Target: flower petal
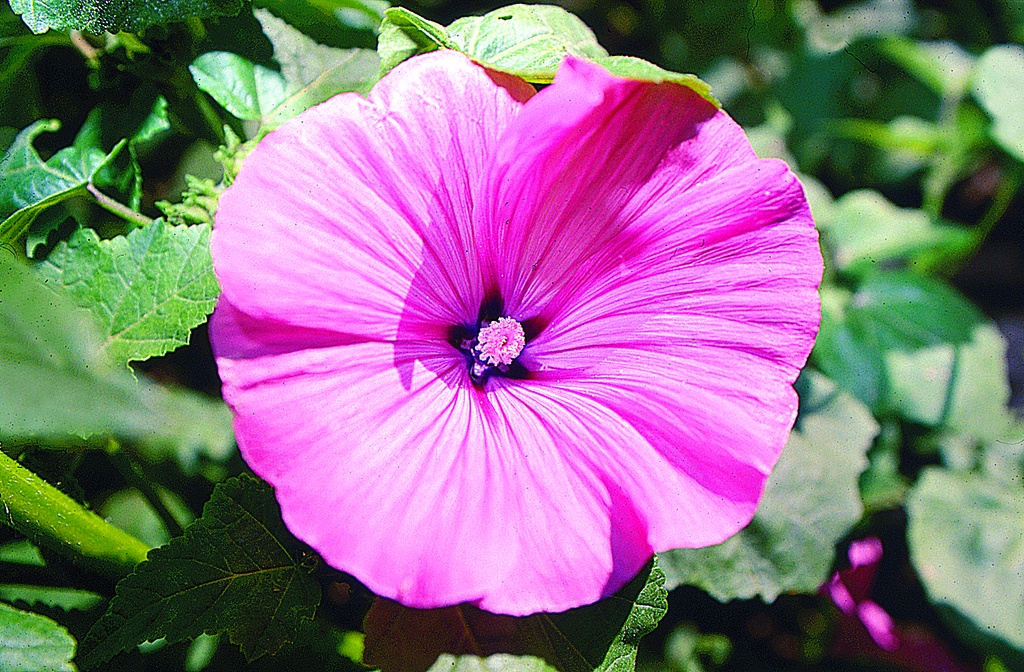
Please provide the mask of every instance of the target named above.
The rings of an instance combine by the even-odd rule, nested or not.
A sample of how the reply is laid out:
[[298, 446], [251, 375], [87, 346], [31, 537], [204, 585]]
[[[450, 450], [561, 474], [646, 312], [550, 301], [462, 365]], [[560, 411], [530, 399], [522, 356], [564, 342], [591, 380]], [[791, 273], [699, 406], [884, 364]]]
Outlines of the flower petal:
[[274, 486], [289, 530], [321, 552], [328, 563], [351, 572], [377, 593], [416, 607], [433, 607], [468, 601], [493, 612], [515, 614], [562, 610], [609, 595], [631, 579], [653, 553], [647, 532], [665, 524], [687, 531], [693, 543], [713, 543], [746, 521], [756, 506], [761, 474], [745, 469], [752, 481], [746, 500], [710, 493], [657, 450], [627, 419], [585, 394], [543, 384], [519, 384], [498, 378], [486, 393], [469, 386], [462, 358], [424, 344], [408, 390], [396, 372], [392, 345], [365, 343], [220, 363], [227, 399], [236, 411], [236, 426], [243, 455], [252, 468]]
[[[493, 145], [534, 89], [520, 80], [481, 68], [453, 51], [420, 56], [399, 66], [374, 88], [368, 101], [355, 94], [342, 94], [312, 109], [267, 136], [247, 158], [233, 186], [221, 196], [212, 243], [215, 267], [226, 298], [238, 309], [252, 316], [315, 329], [333, 330], [374, 339], [396, 337], [400, 318], [428, 326], [442, 322], [450, 324], [476, 315], [482, 290], [475, 256], [464, 253], [476, 245], [470, 216]], [[473, 110], [473, 114], [452, 114], [449, 110]]]
[[644, 510], [645, 494], [641, 486], [626, 492], [651, 519], [650, 540], [656, 551], [718, 543], [742, 527], [753, 514], [768, 475], [784, 446], [796, 414], [797, 398], [791, 386], [810, 351], [816, 332], [822, 262], [812, 222], [798, 182], [780, 161], [752, 161], [709, 179], [636, 214], [632, 227], [637, 233], [619, 248], [613, 243], [600, 253], [617, 258], [618, 265], [604, 264], [605, 272], [565, 285], [541, 317], [547, 326], [525, 349], [520, 359], [539, 381], [595, 399], [625, 419], [654, 449], [660, 458], [682, 473], [690, 482], [687, 508], [721, 506], [723, 500], [731, 503], [733, 519], [701, 524], [660, 507]]
[[[741, 130], [700, 96], [685, 86], [635, 81], [614, 76], [599, 66], [569, 57], [562, 65], [553, 83], [532, 99], [502, 138], [489, 180], [490, 201], [485, 202], [482, 217], [492, 277], [505, 299], [507, 312], [523, 320], [560, 288], [589, 257], [622, 232], [631, 217], [629, 205], [640, 195], [650, 200], [670, 185], [678, 189], [699, 182], [717, 170], [754, 158]], [[654, 184], [648, 184], [661, 164], [670, 162]]]

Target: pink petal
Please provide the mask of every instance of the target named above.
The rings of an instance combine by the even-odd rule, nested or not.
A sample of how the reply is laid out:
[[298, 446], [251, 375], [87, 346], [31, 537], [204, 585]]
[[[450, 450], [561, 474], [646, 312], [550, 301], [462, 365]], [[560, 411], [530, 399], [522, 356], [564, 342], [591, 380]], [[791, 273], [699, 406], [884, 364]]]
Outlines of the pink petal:
[[[512, 77], [486, 71], [455, 52], [445, 51], [410, 60], [397, 68], [374, 89], [368, 101], [355, 94], [338, 95], [268, 135], [247, 158], [234, 184], [220, 199], [212, 242], [215, 268], [226, 299], [245, 314], [303, 327], [343, 332], [373, 339], [395, 338], [402, 318], [406, 330], [475, 319], [482, 291], [478, 262], [464, 251], [476, 247], [471, 215], [495, 141], [533, 93], [532, 87]], [[473, 110], [472, 114], [448, 114], [454, 110]]]
[[[415, 607], [434, 607], [468, 601], [495, 612], [513, 614], [563, 610], [608, 595], [629, 580], [651, 556], [643, 519], [617, 480], [653, 454], [629, 425], [588, 399], [501, 383], [485, 394], [469, 385], [463, 359], [444, 347], [421, 346], [408, 390], [396, 370], [394, 348], [386, 344], [365, 343], [220, 362], [227, 400], [236, 410], [236, 429], [244, 458], [260, 476], [273, 483], [288, 529], [320, 552], [328, 563], [351, 572], [377, 593]], [[662, 462], [660, 477], [648, 481], [655, 470], [648, 465], [627, 476], [652, 488], [650, 499], [657, 499], [676, 483], [673, 470]], [[621, 459], [606, 460], [621, 451]]]
[[[650, 540], [655, 550], [716, 544], [740, 529], [753, 515], [768, 475], [787, 440], [798, 406], [791, 385], [805, 361], [815, 338], [822, 262], [812, 222], [798, 182], [782, 163], [754, 160], [676, 194], [637, 216], [632, 225], [639, 233], [622, 246], [608, 245], [607, 256], [618, 257], [619, 265], [594, 263], [607, 271], [589, 275], [586, 266], [577, 270], [580, 281], [566, 284], [541, 316], [548, 326], [524, 351], [524, 364], [553, 386], [593, 398], [629, 422], [667, 463], [687, 479], [686, 495], [641, 507], [650, 522]], [[693, 511], [720, 510], [722, 515], [704, 525], [667, 511], [673, 507]], [[651, 496], [639, 486], [626, 490], [633, 501], [644, 502]]]
[[894, 621], [882, 607], [873, 601], [867, 600], [857, 605], [857, 614], [874, 641], [883, 649], [887, 651], [895, 651], [899, 646], [899, 639]]
[[[527, 317], [578, 270], [584, 261], [622, 233], [631, 218], [635, 198], [650, 199], [670, 185], [681, 190], [728, 166], [753, 159], [753, 153], [738, 126], [689, 88], [672, 84], [657, 85], [614, 77], [599, 66], [569, 57], [561, 66], [553, 84], [537, 95], [502, 137], [489, 179], [492, 200], [485, 204], [484, 216], [489, 259], [510, 313]], [[666, 161], [653, 183], [647, 184]]]

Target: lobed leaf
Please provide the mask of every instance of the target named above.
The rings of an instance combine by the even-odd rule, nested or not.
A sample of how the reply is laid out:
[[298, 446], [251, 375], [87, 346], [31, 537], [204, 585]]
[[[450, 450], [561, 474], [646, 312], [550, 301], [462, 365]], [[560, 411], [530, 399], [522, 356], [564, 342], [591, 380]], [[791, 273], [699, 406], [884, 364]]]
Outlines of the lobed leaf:
[[654, 629], [667, 610], [667, 594], [664, 588], [664, 576], [655, 561], [616, 594], [595, 604], [556, 614], [538, 614], [521, 618], [492, 614], [468, 605], [428, 610], [411, 609], [392, 601], [378, 598], [366, 617], [364, 662], [387, 672], [481, 672], [553, 672], [633, 671], [639, 640]]
[[249, 660], [278, 651], [285, 643], [294, 640], [301, 627], [312, 619], [320, 600], [319, 587], [286, 546], [287, 535], [270, 486], [252, 477], [243, 475], [217, 485], [200, 518], [166, 546], [151, 551], [147, 560], [136, 567], [135, 571], [117, 584], [116, 593], [105, 615], [92, 627], [84, 641], [80, 664], [85, 668], [95, 668], [126, 649], [161, 637], [172, 643], [204, 634], [226, 633]]
[[956, 473], [936, 468], [927, 468], [915, 486], [908, 501], [908, 538], [912, 562], [932, 602], [951, 610], [962, 621], [966, 620], [970, 637], [1011, 647], [1020, 655], [1024, 654], [1024, 576], [1021, 572], [1024, 542], [1024, 490], [1020, 486], [974, 474]]
[[114, 436], [136, 443], [142, 450], [161, 455], [169, 451], [196, 459], [202, 454], [220, 458], [234, 449], [230, 410], [222, 403], [193, 393], [162, 388], [109, 361], [91, 315], [73, 305], [68, 298], [54, 292], [37, 280], [31, 270], [0, 252], [0, 442], [58, 445], [94, 436]]
[[191, 330], [204, 322], [214, 308], [219, 290], [213, 271], [209, 247], [210, 226], [170, 226], [158, 219], [146, 226], [108, 240], [100, 240], [93, 229], [79, 228], [67, 242], [60, 243], [37, 269], [38, 276], [46, 283], [67, 295], [78, 306], [91, 312], [104, 338], [102, 349], [113, 362], [124, 364], [162, 355], [188, 343]]
[[75, 652], [76, 642], [66, 629], [47, 617], [27, 611], [22, 611], [4, 603], [0, 603], [0, 670], [7, 672], [74, 672], [75, 668], [71, 662]]
[[114, 33], [122, 31], [137, 32], [149, 26], [183, 20], [191, 16], [203, 18], [217, 16], [232, 16], [238, 14], [242, 6], [241, 0], [165, 0], [161, 2], [153, 2], [145, 0], [122, 0], [116, 3], [105, 0], [10, 0], [11, 7], [34, 33], [42, 33], [48, 30], [84, 30], [99, 34], [106, 31]]
[[815, 592], [830, 574], [836, 546], [863, 514], [857, 479], [867, 465], [866, 455], [878, 428], [868, 409], [817, 373], [808, 375], [809, 388], [800, 398], [805, 410], [766, 485], [765, 494], [750, 525], [720, 545], [695, 549], [679, 549], [658, 554], [670, 589], [680, 585], [695, 585], [721, 601], [759, 596], [769, 603], [785, 592]]

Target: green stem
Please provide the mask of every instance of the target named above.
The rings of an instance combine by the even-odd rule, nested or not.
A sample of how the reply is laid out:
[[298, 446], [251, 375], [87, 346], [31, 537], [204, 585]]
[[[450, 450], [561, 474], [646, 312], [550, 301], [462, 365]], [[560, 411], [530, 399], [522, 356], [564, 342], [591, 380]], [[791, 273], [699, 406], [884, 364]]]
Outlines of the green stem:
[[95, 199], [99, 205], [108, 211], [137, 226], [141, 227], [151, 224], [153, 220], [131, 209], [106, 195], [90, 182], [87, 186], [87, 190]]
[[107, 522], [25, 468], [5, 453], [0, 452], [0, 504], [3, 510], [0, 520], [16, 529], [37, 544], [50, 548], [97, 571], [116, 578], [126, 575], [139, 563], [146, 559], [149, 546]]
[[943, 270], [950, 276], [954, 274], [966, 260], [970, 258], [981, 246], [1009, 208], [1021, 185], [1024, 181], [1024, 171], [1019, 165], [1013, 165], [1008, 169], [1008, 173], [1000, 183], [987, 212], [971, 232], [971, 242], [943, 261]]
[[174, 538], [183, 534], [183, 528], [167, 507], [149, 480], [143, 473], [139, 466], [121, 447], [116, 441], [110, 440], [108, 444], [107, 453], [113, 463], [126, 479], [130, 485], [141, 492], [159, 516], [170, 536]]

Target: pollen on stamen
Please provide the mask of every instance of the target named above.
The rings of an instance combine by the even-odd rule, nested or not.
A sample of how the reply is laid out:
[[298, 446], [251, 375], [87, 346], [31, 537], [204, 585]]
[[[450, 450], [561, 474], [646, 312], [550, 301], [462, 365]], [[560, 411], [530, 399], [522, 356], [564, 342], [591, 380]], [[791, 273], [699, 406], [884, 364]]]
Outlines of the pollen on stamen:
[[513, 318], [507, 317], [502, 317], [481, 328], [477, 337], [477, 344], [475, 348], [481, 361], [492, 366], [508, 366], [521, 353], [525, 345], [525, 334], [523, 328], [519, 322]]

